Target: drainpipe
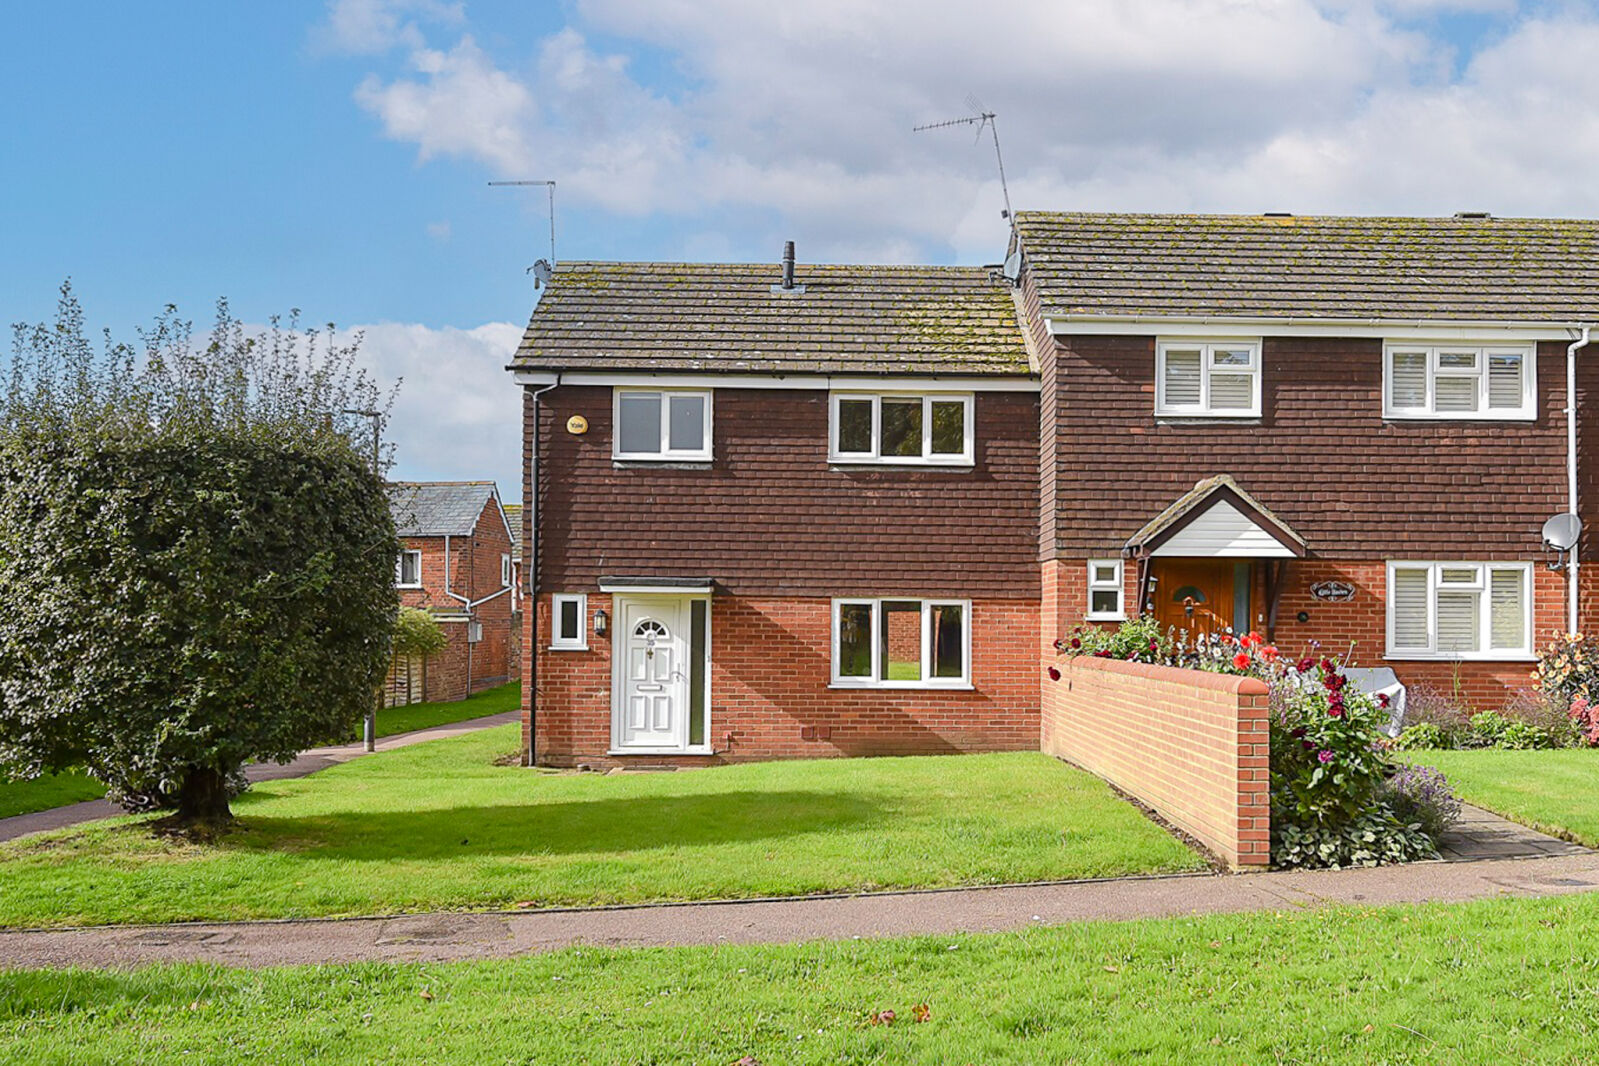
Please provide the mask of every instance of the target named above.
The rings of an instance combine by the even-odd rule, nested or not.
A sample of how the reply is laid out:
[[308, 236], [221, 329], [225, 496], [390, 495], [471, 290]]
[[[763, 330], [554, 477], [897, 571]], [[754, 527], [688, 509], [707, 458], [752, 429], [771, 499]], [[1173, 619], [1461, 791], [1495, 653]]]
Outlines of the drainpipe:
[[[1590, 343], [1590, 325], [1580, 325], [1580, 336], [1568, 346], [1566, 374], [1567, 403], [1565, 410], [1567, 426], [1568, 508], [1571, 514], [1578, 515], [1578, 456], [1576, 356], [1578, 351]], [[1577, 633], [1579, 628], [1579, 554], [1577, 545], [1572, 545], [1568, 561], [1568, 632]]]
[[[537, 657], [539, 646], [537, 602], [538, 574], [540, 470], [539, 457], [541, 422], [540, 397], [561, 384], [558, 372], [554, 383], [531, 391], [530, 397], [533, 405], [533, 435], [530, 459], [530, 473], [527, 497], [523, 502], [524, 510], [528, 517], [529, 538], [523, 552], [523, 568], [527, 587], [526, 592], [529, 612], [529, 646], [522, 651], [528, 665], [528, 690], [525, 696], [529, 709], [527, 766], [535, 766], [537, 702]], [[585, 618], [581, 623], [586, 627], [589, 621]]]

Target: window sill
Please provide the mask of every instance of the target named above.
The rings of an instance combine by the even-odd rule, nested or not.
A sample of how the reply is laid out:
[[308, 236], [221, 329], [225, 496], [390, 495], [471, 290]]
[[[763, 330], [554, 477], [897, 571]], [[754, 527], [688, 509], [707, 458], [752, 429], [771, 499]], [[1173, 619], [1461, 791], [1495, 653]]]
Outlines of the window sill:
[[1125, 613], [1103, 614], [1091, 614], [1084, 615], [1084, 620], [1090, 622], [1122, 622], [1128, 619]]
[[1456, 655], [1413, 653], [1388, 653], [1383, 656], [1383, 661], [1396, 662], [1486, 663], [1530, 663], [1539, 661], [1538, 656], [1523, 652], [1508, 652], [1504, 653]]
[[864, 683], [855, 683], [834, 681], [827, 687], [834, 690], [867, 691], [952, 691], [956, 692], [975, 691], [974, 686], [969, 683], [886, 682]]
[[1212, 425], [1216, 424], [1249, 425], [1263, 425], [1263, 417], [1259, 414], [1235, 414], [1165, 413], [1157, 412], [1154, 416], [1157, 425]]
[[679, 755], [715, 755], [714, 749], [707, 745], [702, 746], [646, 748], [642, 747], [621, 749], [611, 748], [605, 753], [611, 757]]
[[552, 644], [548, 646], [547, 650], [553, 652], [586, 652], [591, 649], [586, 643], [582, 645], [562, 645]]
[[413, 591], [423, 589], [425, 586], [418, 584], [397, 584], [396, 589], [403, 591]]
[[687, 470], [711, 470], [713, 466], [711, 459], [686, 459], [672, 457], [657, 459], [627, 458], [613, 458], [613, 469], [664, 469]]
[[970, 461], [965, 461], [950, 463], [913, 460], [887, 461], [860, 461], [830, 458], [828, 466], [830, 471], [839, 472], [854, 472], [877, 469], [898, 471], [917, 470], [943, 471], [955, 473], [969, 473], [975, 469], [975, 464]]
[[1384, 422], [1509, 422], [1513, 421], [1528, 422], [1537, 422], [1537, 412], [1525, 413], [1521, 412], [1492, 414], [1483, 412], [1451, 413], [1402, 413], [1385, 411], [1382, 417]]

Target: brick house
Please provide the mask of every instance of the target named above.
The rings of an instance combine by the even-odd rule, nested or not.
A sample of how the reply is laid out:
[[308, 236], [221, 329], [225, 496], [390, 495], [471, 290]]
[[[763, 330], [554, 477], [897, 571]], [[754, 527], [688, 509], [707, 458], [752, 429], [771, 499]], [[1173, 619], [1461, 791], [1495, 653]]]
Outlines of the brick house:
[[402, 605], [430, 610], [445, 632], [449, 645], [420, 664], [397, 664], [389, 679], [389, 702], [461, 700], [470, 694], [514, 680], [520, 673], [513, 619], [515, 592], [512, 533], [493, 481], [399, 482], [390, 485], [391, 508], [402, 545], [395, 569]]
[[1075, 627], [1145, 613], [1187, 631], [1259, 629], [1292, 654], [1313, 643], [1492, 707], [1526, 684], [1536, 648], [1576, 617], [1579, 550], [1550, 570], [1539, 531], [1548, 517], [1573, 509], [1592, 526], [1599, 453], [1578, 455], [1566, 415], [1568, 370], [1581, 397], [1599, 370], [1574, 354], [1599, 311], [1599, 224], [1482, 218], [1388, 219], [1021, 213], [1006, 268], [846, 267], [569, 263], [557, 268], [511, 367], [523, 388], [527, 566], [525, 740], [538, 763], [676, 762], [1037, 747], [1042, 651]]

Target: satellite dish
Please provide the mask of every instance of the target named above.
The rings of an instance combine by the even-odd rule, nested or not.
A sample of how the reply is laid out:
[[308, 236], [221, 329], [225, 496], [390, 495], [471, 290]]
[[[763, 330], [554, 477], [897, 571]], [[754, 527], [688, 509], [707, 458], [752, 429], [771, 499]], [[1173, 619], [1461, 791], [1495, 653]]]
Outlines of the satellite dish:
[[551, 278], [553, 271], [550, 261], [541, 258], [529, 269], [534, 276], [536, 288], [548, 284]]
[[1552, 516], [1544, 525], [1542, 531], [1543, 542], [1547, 546], [1559, 552], [1571, 551], [1577, 544], [1582, 531], [1582, 522], [1576, 514], [1563, 513]]
[[1022, 253], [1018, 250], [1008, 255], [1003, 264], [1002, 273], [1005, 278], [1014, 284], [1019, 278], [1022, 262]]

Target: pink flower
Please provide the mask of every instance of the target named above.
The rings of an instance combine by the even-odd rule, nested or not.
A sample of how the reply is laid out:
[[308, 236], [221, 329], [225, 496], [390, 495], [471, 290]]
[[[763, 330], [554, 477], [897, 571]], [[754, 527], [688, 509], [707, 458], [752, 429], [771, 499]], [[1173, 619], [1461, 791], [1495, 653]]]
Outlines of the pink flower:
[[1052, 666], [1048, 668], [1048, 674], [1052, 681], [1059, 681], [1062, 677], [1060, 670]]
[[1329, 705], [1328, 713], [1330, 717], [1339, 718], [1343, 716], [1344, 712], [1344, 706], [1340, 703]]
[[1250, 657], [1246, 652], [1240, 652], [1233, 657], [1233, 665], [1238, 669], [1242, 670], [1248, 668], [1251, 662]]
[[1317, 757], [1319, 762], [1324, 765], [1331, 763], [1335, 757], [1333, 752], [1324, 748], [1319, 752]]

